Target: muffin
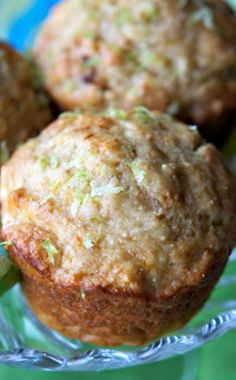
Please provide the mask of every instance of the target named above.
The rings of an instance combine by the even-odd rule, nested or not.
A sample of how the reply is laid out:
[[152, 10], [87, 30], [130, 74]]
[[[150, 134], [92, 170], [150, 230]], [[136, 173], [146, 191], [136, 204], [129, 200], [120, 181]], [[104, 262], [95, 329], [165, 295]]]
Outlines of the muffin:
[[205, 302], [222, 271], [236, 239], [236, 180], [227, 169], [220, 154], [214, 146], [205, 143], [195, 128], [177, 122], [168, 116], [150, 111], [142, 107], [137, 107], [129, 111], [109, 109], [102, 117], [91, 114], [65, 113], [37, 137], [24, 144], [2, 168], [3, 239], [12, 242], [7, 248], [12, 259], [24, 274], [22, 286], [30, 306], [41, 321], [68, 337], [103, 345], [140, 345], [184, 325]]
[[29, 137], [37, 133], [52, 120], [52, 116], [46, 96], [39, 88], [37, 79], [33, 74], [34, 69], [26, 61], [23, 57], [7, 44], [0, 41], [0, 165], [7, 160], [9, 154], [14, 150], [16, 146], [24, 141]]
[[128, 108], [142, 104], [150, 109], [168, 112], [188, 123], [198, 125], [206, 138], [220, 144], [229, 131], [236, 112], [236, 20], [231, 10], [225, 2], [216, 0], [199, 1], [177, 0], [129, 0], [105, 0], [64, 0], [52, 10], [37, 39], [34, 51], [36, 60], [42, 70], [48, 90], [63, 110], [84, 109], [100, 110], [107, 107]]

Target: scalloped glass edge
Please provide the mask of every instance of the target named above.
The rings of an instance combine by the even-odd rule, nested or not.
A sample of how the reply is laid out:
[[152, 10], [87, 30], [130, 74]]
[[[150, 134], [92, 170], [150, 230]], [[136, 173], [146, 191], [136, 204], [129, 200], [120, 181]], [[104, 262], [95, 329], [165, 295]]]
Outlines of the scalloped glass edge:
[[154, 363], [177, 355], [183, 355], [222, 335], [236, 326], [236, 309], [219, 315], [205, 324], [193, 334], [176, 336], [174, 335], [160, 339], [134, 352], [123, 352], [118, 350], [104, 349], [98, 349], [89, 351], [73, 356], [69, 359], [59, 356], [31, 349], [19, 347], [11, 351], [0, 353], [0, 364], [10, 365], [16, 367], [35, 369], [59, 371], [97, 371], [124, 368], [137, 365]]
[[[49, 329], [40, 322], [29, 309], [21, 293], [18, 285], [9, 292], [7, 306], [10, 299], [11, 299], [14, 318], [22, 319], [20, 313], [17, 313], [17, 307], [21, 305], [23, 318], [27, 321], [27, 326], [23, 334], [11, 323], [4, 312], [4, 302], [2, 302], [0, 313], [0, 342], [3, 347], [7, 347], [7, 349], [0, 350], [0, 364], [22, 368], [34, 369], [52, 371], [98, 371], [125, 368], [138, 365], [155, 363], [162, 360], [170, 358], [174, 356], [185, 354], [221, 336], [232, 329], [236, 327], [236, 300], [229, 300], [221, 299], [219, 303], [211, 299], [197, 315], [204, 315], [208, 310], [212, 311], [217, 306], [222, 311], [212, 318], [208, 319], [205, 323], [201, 323], [199, 327], [191, 327], [191, 323], [176, 335], [167, 336], [145, 346], [136, 348], [126, 348], [123, 352], [122, 348], [115, 349], [99, 348], [86, 350], [86, 347], [79, 341], [72, 341]], [[55, 348], [60, 350], [63, 354], [56, 354], [47, 352], [43, 350], [34, 349], [26, 346], [25, 342], [26, 336], [29, 332], [30, 328], [30, 323], [36, 331], [35, 340], [37, 340], [38, 331], [46, 342], [50, 342], [55, 352]], [[220, 291], [226, 286], [236, 286], [236, 275], [227, 273], [220, 280], [215, 289], [216, 293]], [[236, 265], [236, 249], [232, 254], [228, 266]], [[17, 298], [19, 305], [15, 304]]]

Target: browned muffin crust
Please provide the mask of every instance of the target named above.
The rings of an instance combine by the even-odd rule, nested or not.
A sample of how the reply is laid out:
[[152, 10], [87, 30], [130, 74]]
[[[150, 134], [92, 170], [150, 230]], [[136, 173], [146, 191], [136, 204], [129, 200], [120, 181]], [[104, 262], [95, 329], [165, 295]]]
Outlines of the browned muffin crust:
[[228, 133], [236, 112], [236, 17], [224, 1], [212, 0], [194, 0], [190, 1], [168, 0], [130, 0], [107, 1], [93, 0], [64, 0], [53, 9], [38, 36], [35, 47], [35, 57], [43, 72], [48, 90], [62, 109], [92, 109], [99, 110], [106, 107], [127, 108], [142, 104], [151, 109], [170, 112], [188, 123], [198, 125], [207, 139], [219, 142]]
[[20, 267], [24, 274], [24, 280], [22, 286], [28, 302], [33, 311], [42, 322], [70, 338], [78, 338], [85, 342], [91, 342], [99, 345], [112, 346], [124, 344], [129, 345], [142, 345], [169, 332], [181, 328], [202, 306], [209, 296], [213, 287], [219, 278], [225, 265], [229, 252], [220, 253], [216, 259], [216, 255], [206, 251], [207, 261], [206, 265], [190, 277], [190, 273], [186, 270], [186, 280], [178, 284], [177, 288], [166, 289], [164, 293], [154, 296], [121, 289], [113, 289], [109, 287], [98, 286], [83, 288], [75, 283], [70, 285], [56, 284], [46, 262], [44, 264], [39, 256], [40, 246], [36, 251], [28, 250], [34, 236], [29, 236], [28, 231], [18, 230], [13, 231], [9, 230], [4, 236], [6, 239], [10, 237], [16, 244], [10, 248], [10, 255], [14, 262]]
[[22, 143], [28, 138], [33, 136], [40, 132], [53, 118], [46, 95], [36, 85], [33, 75], [33, 70], [23, 57], [6, 43], [0, 41], [0, 145], [0, 166], [2, 161], [5, 161], [8, 155], [15, 149], [17, 145]]
[[65, 113], [38, 137], [23, 145], [2, 169], [3, 239], [12, 241], [12, 245], [7, 247], [12, 258], [24, 274], [23, 288], [31, 307], [42, 321], [67, 336], [103, 345], [142, 344], [183, 325], [205, 302], [219, 277], [236, 240], [236, 181], [225, 165], [216, 148], [204, 142], [196, 130], [178, 122], [163, 114], [153, 113], [141, 106], [130, 111], [112, 110], [107, 111], [107, 116], [84, 115], [76, 113]]

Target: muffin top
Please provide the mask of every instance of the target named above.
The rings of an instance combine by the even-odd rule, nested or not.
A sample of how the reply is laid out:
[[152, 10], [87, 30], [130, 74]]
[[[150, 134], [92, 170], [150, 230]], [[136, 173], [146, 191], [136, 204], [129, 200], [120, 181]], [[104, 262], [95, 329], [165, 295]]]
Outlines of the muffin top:
[[24, 141], [29, 137], [37, 133], [52, 120], [52, 116], [46, 96], [39, 87], [38, 79], [32, 74], [35, 70], [23, 57], [8, 45], [0, 41], [0, 165], [8, 158], [8, 151], [12, 152], [16, 146]]
[[222, 1], [214, 0], [199, 1], [177, 0], [128, 0], [64, 0], [55, 8], [46, 21], [36, 41], [35, 56], [44, 74], [46, 86], [56, 100], [63, 109], [91, 109], [99, 110], [105, 107], [128, 108], [141, 104], [153, 110], [167, 111], [195, 124], [214, 122], [216, 118], [227, 112], [235, 111], [236, 87], [236, 20], [230, 8]]
[[236, 181], [226, 167], [220, 154], [213, 145], [205, 144], [195, 127], [189, 127], [176, 121], [167, 115], [153, 112], [139, 106], [129, 111], [109, 109], [101, 116], [66, 112], [37, 137], [24, 144], [2, 168], [2, 183], [3, 237], [11, 240], [19, 255], [23, 255], [36, 271], [42, 272], [59, 284], [81, 284], [85, 289], [98, 286], [154, 294], [165, 294], [185, 284], [191, 284], [204, 277], [209, 263], [218, 259], [223, 252], [228, 254], [236, 241]]

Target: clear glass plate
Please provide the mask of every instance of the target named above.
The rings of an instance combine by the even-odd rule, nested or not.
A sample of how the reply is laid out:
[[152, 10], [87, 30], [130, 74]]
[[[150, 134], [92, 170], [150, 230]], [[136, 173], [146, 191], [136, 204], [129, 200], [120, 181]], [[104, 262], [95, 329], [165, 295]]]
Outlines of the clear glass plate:
[[68, 340], [56, 332], [47, 328], [39, 322], [29, 309], [18, 285], [1, 298], [0, 315], [0, 364], [25, 368], [30, 368], [53, 371], [97, 371], [115, 369], [156, 362], [178, 355], [185, 354], [222, 335], [226, 332], [236, 327], [236, 302], [235, 298], [236, 290], [236, 249], [232, 255], [224, 274], [215, 289], [208, 303], [186, 327], [174, 335], [164, 337], [148, 345], [138, 348], [122, 347], [110, 349], [84, 344], [77, 340]]
[[[41, 324], [29, 309], [18, 285], [1, 298], [0, 307], [0, 364], [24, 368], [31, 368], [52, 371], [97, 371], [121, 368], [156, 362], [178, 355], [187, 353], [222, 335], [236, 326], [236, 249], [232, 255], [224, 274], [215, 289], [207, 304], [185, 328], [175, 334], [158, 340], [146, 346], [137, 348], [123, 347], [109, 349], [83, 344], [79, 341], [66, 339], [60, 335]], [[34, 0], [0, 0], [0, 37], [6, 39], [19, 49], [23, 50], [29, 47], [40, 23], [47, 13], [50, 6], [57, 2], [57, 0], [46, 0], [42, 1]], [[236, 133], [235, 131], [225, 152], [227, 158], [231, 159], [236, 149]], [[236, 7], [236, 0], [229, 0], [230, 4]], [[234, 169], [236, 165], [236, 160], [231, 160]]]

